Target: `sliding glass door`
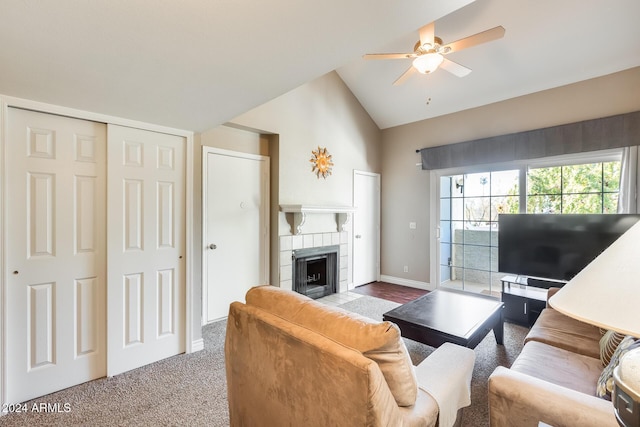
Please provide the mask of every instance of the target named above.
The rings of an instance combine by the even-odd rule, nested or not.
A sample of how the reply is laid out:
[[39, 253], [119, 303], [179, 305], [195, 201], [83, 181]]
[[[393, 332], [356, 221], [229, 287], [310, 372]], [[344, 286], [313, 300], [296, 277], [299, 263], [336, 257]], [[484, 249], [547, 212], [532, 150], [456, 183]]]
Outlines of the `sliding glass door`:
[[621, 154], [619, 150], [602, 153], [538, 160], [512, 165], [508, 168], [502, 165], [503, 170], [483, 171], [448, 171], [434, 177], [439, 185], [437, 200], [439, 215], [438, 221], [439, 238], [437, 242], [438, 286], [500, 297], [501, 279], [505, 274], [498, 271], [498, 215], [502, 213], [516, 214], [521, 213], [577, 214], [582, 213], [616, 213], [620, 189]]
[[478, 172], [440, 177], [440, 237], [439, 248], [440, 286], [496, 296], [500, 295], [500, 279], [502, 275], [498, 273], [498, 214], [503, 213], [520, 213], [520, 169], [490, 172]]

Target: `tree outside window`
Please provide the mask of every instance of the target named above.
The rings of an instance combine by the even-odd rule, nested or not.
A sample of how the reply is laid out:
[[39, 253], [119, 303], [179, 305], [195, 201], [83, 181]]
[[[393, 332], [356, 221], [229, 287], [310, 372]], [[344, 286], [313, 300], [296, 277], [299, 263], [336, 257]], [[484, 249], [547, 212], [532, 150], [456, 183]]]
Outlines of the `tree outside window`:
[[607, 162], [529, 169], [527, 179], [527, 213], [536, 213], [577, 214], [598, 213], [616, 213], [618, 200], [620, 169], [620, 162]]

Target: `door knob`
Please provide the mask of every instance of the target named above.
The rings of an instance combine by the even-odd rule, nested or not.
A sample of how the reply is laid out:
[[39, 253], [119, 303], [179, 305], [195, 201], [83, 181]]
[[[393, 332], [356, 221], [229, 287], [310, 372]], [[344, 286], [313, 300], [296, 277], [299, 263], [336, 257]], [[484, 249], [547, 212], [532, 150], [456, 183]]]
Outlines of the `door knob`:
[[212, 243], [213, 244], [211, 244], [207, 247], [212, 250], [216, 249], [217, 247], [217, 245], [216, 245]]
[[360, 239], [362, 236], [360, 234], [358, 234], [354, 236], [356, 237], [354, 238]]

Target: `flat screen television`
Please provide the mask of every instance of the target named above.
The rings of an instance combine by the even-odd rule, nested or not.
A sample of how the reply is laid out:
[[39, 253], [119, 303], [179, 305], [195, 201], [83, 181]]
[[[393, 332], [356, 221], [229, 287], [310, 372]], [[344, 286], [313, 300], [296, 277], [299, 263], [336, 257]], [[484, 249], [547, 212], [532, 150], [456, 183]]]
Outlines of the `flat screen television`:
[[499, 219], [498, 246], [498, 266], [500, 272], [532, 277], [567, 281], [572, 278], [640, 219], [640, 215], [630, 214], [500, 214]]

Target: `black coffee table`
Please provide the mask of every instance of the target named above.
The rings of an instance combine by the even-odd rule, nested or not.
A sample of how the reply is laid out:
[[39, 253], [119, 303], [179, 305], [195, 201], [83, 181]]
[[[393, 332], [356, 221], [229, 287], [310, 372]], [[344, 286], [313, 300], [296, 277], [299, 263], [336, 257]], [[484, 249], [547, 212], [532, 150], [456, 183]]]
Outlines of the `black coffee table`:
[[383, 314], [383, 320], [387, 320], [397, 324], [401, 331], [402, 336], [437, 348], [444, 343], [449, 342], [470, 348], [475, 348], [493, 328], [497, 344], [503, 345], [503, 303], [493, 298], [454, 290], [438, 289]]

